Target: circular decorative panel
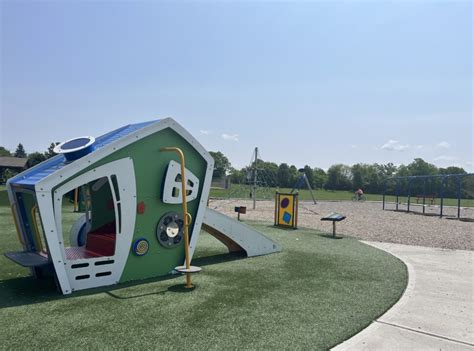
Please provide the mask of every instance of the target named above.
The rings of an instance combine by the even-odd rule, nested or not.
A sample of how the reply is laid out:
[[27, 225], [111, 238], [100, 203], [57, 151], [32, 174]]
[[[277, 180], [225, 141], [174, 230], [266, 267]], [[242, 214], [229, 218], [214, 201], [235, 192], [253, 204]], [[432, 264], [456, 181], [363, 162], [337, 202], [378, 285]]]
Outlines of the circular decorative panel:
[[173, 248], [179, 245], [183, 239], [183, 235], [184, 221], [182, 215], [175, 212], [168, 212], [161, 218], [157, 226], [156, 234], [159, 242], [163, 247], [168, 248]]

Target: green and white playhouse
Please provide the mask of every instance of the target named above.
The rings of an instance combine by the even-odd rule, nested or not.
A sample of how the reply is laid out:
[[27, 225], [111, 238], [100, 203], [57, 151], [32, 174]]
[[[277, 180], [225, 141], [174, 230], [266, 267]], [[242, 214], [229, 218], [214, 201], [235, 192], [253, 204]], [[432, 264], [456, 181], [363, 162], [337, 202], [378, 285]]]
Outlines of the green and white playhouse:
[[24, 251], [4, 253], [8, 258], [21, 265], [30, 268], [33, 275], [38, 278], [53, 276], [64, 295], [80, 290], [170, 274], [174, 268], [184, 263], [183, 217], [181, 194], [181, 172], [179, 158], [173, 153], [159, 151], [166, 147], [179, 147], [186, 157], [186, 189], [188, 212], [191, 216], [189, 250], [192, 257], [202, 228], [226, 244], [230, 251], [244, 251], [249, 257], [280, 251], [279, 245], [247, 226], [208, 208], [207, 204], [214, 164], [213, 159], [192, 135], [171, 118], [125, 126], [97, 138], [83, 137], [67, 141], [55, 147], [58, 155], [10, 179], [6, 184], [19, 239]]

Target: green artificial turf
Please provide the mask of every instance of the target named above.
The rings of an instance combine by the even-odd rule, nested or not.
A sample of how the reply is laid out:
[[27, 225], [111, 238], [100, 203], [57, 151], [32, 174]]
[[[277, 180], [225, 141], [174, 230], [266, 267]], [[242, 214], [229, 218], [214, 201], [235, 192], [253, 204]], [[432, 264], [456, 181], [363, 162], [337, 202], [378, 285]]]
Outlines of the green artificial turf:
[[[10, 206], [8, 198], [8, 194], [6, 190], [0, 188], [0, 206]], [[0, 186], [3, 187], [5, 186]]]
[[[227, 254], [224, 246], [208, 234], [201, 233], [193, 264], [204, 268], [200, 274], [192, 276], [197, 288], [190, 292], [183, 292], [184, 277], [177, 276], [151, 280], [136, 284], [124, 285], [78, 292], [66, 297], [59, 294], [51, 281], [41, 282], [28, 277], [28, 271], [14, 264], [4, 257], [0, 257], [0, 348], [15, 349], [85, 348], [92, 349], [114, 348], [125, 349], [137, 348], [176, 349], [327, 349], [341, 342], [365, 327], [399, 299], [407, 283], [407, 274], [405, 265], [394, 257], [348, 237], [333, 240], [329, 235], [308, 229], [282, 230], [263, 223], [250, 223], [283, 246], [283, 252], [266, 256], [243, 259], [239, 256]], [[19, 249], [9, 208], [0, 206], [0, 252]]]

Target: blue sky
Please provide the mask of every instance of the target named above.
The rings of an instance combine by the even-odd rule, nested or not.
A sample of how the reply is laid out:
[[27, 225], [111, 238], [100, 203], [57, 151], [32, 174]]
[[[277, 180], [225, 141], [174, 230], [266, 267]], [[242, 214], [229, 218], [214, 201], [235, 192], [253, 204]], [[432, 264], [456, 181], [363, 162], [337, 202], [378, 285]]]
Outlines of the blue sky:
[[209, 150], [221, 150], [237, 168], [248, 164], [254, 147], [258, 146], [263, 159], [325, 168], [335, 163], [410, 163], [416, 156], [440, 166], [458, 165], [472, 171], [473, 149], [472, 2], [382, 2], [371, 1], [311, 2], [152, 2], [75, 1], [35, 2], [2, 0], [1, 5], [1, 97], [0, 144], [12, 150], [21, 141], [28, 152], [45, 150], [51, 141], [60, 141], [82, 135], [98, 135], [125, 124], [171, 116], [183, 125]]

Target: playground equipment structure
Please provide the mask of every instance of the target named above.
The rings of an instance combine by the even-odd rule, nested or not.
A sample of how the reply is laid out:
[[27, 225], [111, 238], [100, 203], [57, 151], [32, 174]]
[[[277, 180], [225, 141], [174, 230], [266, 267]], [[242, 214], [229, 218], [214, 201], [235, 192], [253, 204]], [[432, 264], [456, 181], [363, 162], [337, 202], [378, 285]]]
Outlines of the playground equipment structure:
[[237, 218], [239, 222], [240, 220], [240, 215], [242, 214], [246, 214], [246, 206], [235, 206], [233, 211], [237, 213], [238, 217]]
[[288, 194], [276, 192], [275, 197], [275, 212], [274, 225], [282, 227], [297, 229], [298, 211], [298, 194]]
[[322, 218], [321, 217], [321, 221], [328, 221], [332, 222], [332, 230], [333, 238], [336, 238], [336, 222], [339, 222], [347, 218], [346, 217], [346, 216], [336, 213], [332, 213], [328, 215]]
[[[171, 118], [128, 125], [98, 137], [81, 137], [64, 142], [55, 148], [58, 155], [10, 179], [6, 185], [19, 240], [24, 251], [4, 253], [8, 258], [29, 269], [36, 278], [53, 277], [64, 295], [75, 291], [165, 275], [175, 271], [190, 273], [193, 269], [190, 264], [202, 228], [224, 243], [231, 252], [245, 252], [248, 257], [281, 251], [280, 246], [255, 230], [207, 207], [214, 160], [192, 135]], [[177, 153], [179, 148], [186, 157], [186, 166]], [[189, 229], [189, 246], [186, 242], [186, 229]], [[71, 197], [75, 199], [74, 209], [70, 201]], [[192, 286], [187, 273], [187, 286]], [[186, 249], [190, 253], [185, 260]]]
[[229, 194], [229, 198], [240, 197], [251, 198], [253, 202], [252, 208], [255, 209], [256, 207], [257, 198], [266, 199], [273, 199], [274, 193], [274, 187], [277, 187], [277, 182], [274, 178], [271, 173], [267, 172], [264, 168], [259, 166], [259, 162], [262, 162], [258, 147], [255, 146], [249, 166], [246, 167], [246, 174], [244, 182], [240, 184], [232, 186]]
[[293, 187], [293, 188], [290, 193], [294, 193], [294, 192], [299, 190], [303, 185], [307, 185], [306, 186], [310, 192], [312, 199], [314, 204], [317, 204], [313, 191], [305, 172], [303, 168], [298, 170], [300, 174], [300, 175]]
[[[463, 190], [462, 183], [464, 179], [474, 176], [473, 172], [464, 174], [429, 175], [397, 177], [387, 178], [384, 183], [383, 200], [382, 207], [385, 211], [387, 206], [386, 198], [389, 182], [395, 182], [394, 194], [396, 198], [395, 205], [395, 211], [399, 211], [400, 199], [401, 195], [406, 195], [406, 210], [403, 212], [412, 212], [412, 197], [416, 197], [417, 205], [421, 200], [422, 210], [422, 214], [426, 214], [426, 205], [431, 206], [435, 204], [435, 200], [439, 198], [439, 218], [443, 217], [445, 194], [447, 190], [447, 184], [449, 180], [454, 180], [456, 184], [457, 215], [456, 218], [461, 220], [461, 202]], [[415, 185], [422, 190], [416, 192]], [[406, 187], [406, 192], [401, 189]], [[431, 184], [430, 190], [427, 189]], [[421, 181], [421, 188], [419, 183], [417, 183]], [[471, 193], [471, 199], [474, 194]], [[427, 205], [427, 199], [429, 203]]]

